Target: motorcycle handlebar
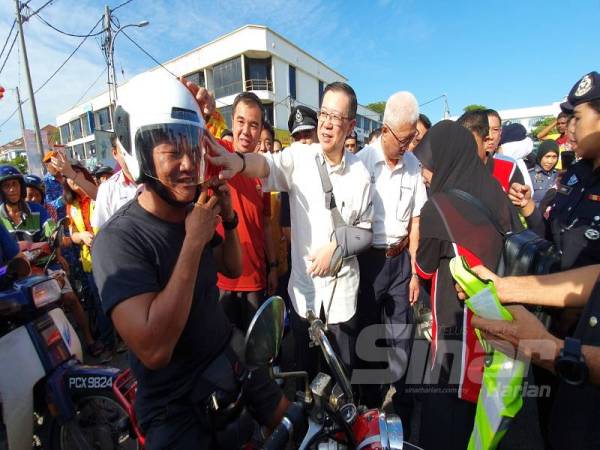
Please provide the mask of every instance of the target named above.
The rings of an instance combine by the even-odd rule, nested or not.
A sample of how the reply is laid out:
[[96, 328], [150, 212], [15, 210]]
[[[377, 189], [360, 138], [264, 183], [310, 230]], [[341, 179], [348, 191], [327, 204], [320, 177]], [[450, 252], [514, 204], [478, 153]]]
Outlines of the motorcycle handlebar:
[[279, 450], [284, 449], [293, 434], [294, 430], [297, 430], [302, 424], [304, 417], [304, 410], [302, 405], [298, 403], [291, 403], [286, 411], [282, 420], [265, 442], [262, 450]]

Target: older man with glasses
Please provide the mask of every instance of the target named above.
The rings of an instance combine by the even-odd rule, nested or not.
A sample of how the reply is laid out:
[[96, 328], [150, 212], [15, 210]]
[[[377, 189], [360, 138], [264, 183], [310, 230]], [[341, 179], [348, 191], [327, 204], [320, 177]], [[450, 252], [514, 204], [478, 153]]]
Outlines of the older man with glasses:
[[[395, 409], [408, 426], [410, 411], [401, 404], [401, 399], [412, 339], [412, 329], [409, 318], [410, 306], [418, 300], [419, 279], [416, 273], [415, 264], [419, 235], [419, 213], [427, 198], [425, 186], [422, 180], [418, 161], [409, 150], [409, 146], [418, 134], [417, 125], [419, 110], [415, 96], [408, 92], [397, 92], [388, 99], [385, 109], [381, 136], [372, 144], [363, 148], [357, 155], [368, 169], [373, 190], [373, 246], [359, 256], [361, 278], [358, 311], [361, 329], [374, 324], [385, 324], [385, 336], [387, 340], [389, 368], [386, 381], [380, 379], [364, 380], [363, 399], [368, 406], [377, 407], [380, 402], [378, 388], [368, 387], [382, 382], [392, 383], [396, 388], [396, 394], [393, 399]], [[361, 357], [362, 340], [359, 336], [357, 349]]]

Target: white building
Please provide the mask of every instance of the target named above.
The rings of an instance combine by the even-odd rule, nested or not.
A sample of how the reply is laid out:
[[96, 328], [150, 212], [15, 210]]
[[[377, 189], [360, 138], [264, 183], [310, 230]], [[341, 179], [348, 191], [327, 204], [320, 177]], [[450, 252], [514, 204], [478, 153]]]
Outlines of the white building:
[[556, 117], [561, 112], [560, 105], [561, 102], [555, 102], [549, 105], [529, 107], [524, 108], [500, 110], [499, 114], [502, 119], [503, 124], [516, 123], [521, 123], [526, 129], [529, 134], [539, 123], [543, 119], [549, 116]]
[[[231, 128], [231, 106], [236, 95], [242, 91], [253, 91], [263, 102], [267, 118], [274, 126], [277, 138], [285, 142], [289, 139], [287, 124], [291, 107], [296, 104], [302, 104], [318, 110], [325, 85], [335, 81], [347, 81], [345, 77], [318, 60], [283, 37], [264, 26], [247, 25], [163, 64], [174, 74], [185, 77], [214, 92], [218, 108]], [[58, 116], [57, 124], [60, 128], [61, 142], [69, 147], [75, 158], [84, 159], [95, 154], [94, 130], [111, 130], [108, 91]], [[360, 140], [364, 139], [374, 129], [380, 126], [381, 115], [359, 105], [356, 130]], [[117, 89], [127, 89], [127, 82]], [[151, 70], [164, 70], [159, 67]]]
[[[550, 116], [555, 117], [561, 112], [560, 105], [561, 102], [555, 102], [549, 105], [520, 108], [500, 110], [498, 112], [502, 120], [502, 124], [505, 125], [513, 123], [521, 123], [526, 128], [528, 133], [538, 126], [540, 121]], [[451, 117], [450, 120], [457, 120], [458, 116], [456, 117]]]

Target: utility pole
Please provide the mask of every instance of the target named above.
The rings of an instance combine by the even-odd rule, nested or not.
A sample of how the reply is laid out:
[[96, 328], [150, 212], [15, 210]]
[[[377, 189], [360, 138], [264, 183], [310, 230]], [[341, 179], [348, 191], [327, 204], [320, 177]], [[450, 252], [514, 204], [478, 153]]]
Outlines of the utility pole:
[[443, 118], [445, 119], [449, 119], [450, 117], [450, 111], [448, 103], [447, 94], [443, 94], [444, 104], [444, 111]]
[[15, 88], [18, 107], [20, 125], [22, 133], [23, 138], [24, 140], [25, 130], [25, 124], [23, 114], [21, 101], [20, 94], [18, 86], [16, 87]]
[[33, 117], [33, 123], [35, 132], [37, 149], [40, 155], [40, 161], [43, 161], [43, 146], [36, 105], [34, 95], [31, 78], [23, 30], [22, 23], [21, 8], [19, 0], [15, 0], [16, 10], [16, 19], [20, 41], [20, 46], [22, 54], [27, 84], [29, 95], [29, 99], [31, 104]]
[[117, 97], [117, 83], [114, 62], [114, 45], [111, 27], [111, 11], [109, 5], [105, 5], [104, 22], [104, 27], [106, 35], [105, 38], [104, 43], [106, 58], [108, 66], [108, 70], [109, 98], [112, 106], [116, 105]]

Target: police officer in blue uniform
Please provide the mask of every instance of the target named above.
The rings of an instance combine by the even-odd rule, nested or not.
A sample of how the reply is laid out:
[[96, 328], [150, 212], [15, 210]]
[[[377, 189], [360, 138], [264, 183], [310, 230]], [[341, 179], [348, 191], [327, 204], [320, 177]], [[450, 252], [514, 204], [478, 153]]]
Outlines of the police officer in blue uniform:
[[562, 269], [584, 266], [600, 262], [600, 74], [594, 71], [581, 78], [570, 91], [567, 101], [561, 105], [561, 110], [576, 115], [576, 138], [582, 159], [568, 169], [557, 184], [557, 195], [550, 216], [552, 238], [562, 251]]
[[[556, 196], [548, 217], [546, 237], [552, 240], [561, 251], [561, 270], [600, 263], [600, 74], [595, 71], [582, 77], [571, 89], [566, 102], [561, 104], [562, 110], [574, 115], [576, 119], [576, 128], [575, 133], [581, 160], [573, 165], [561, 176], [556, 185]], [[534, 214], [541, 222], [543, 218], [530, 199], [526, 200], [528, 188], [513, 183], [509, 196], [517, 206], [522, 206], [521, 211], [531, 225]]]
[[537, 154], [535, 167], [529, 168], [529, 173], [533, 187], [533, 200], [538, 208], [543, 212], [545, 209], [543, 200], [547, 197], [548, 191], [555, 186], [557, 180], [558, 172], [555, 168], [558, 161], [559, 153], [559, 147], [555, 140], [547, 140], [542, 142], [538, 149]]

